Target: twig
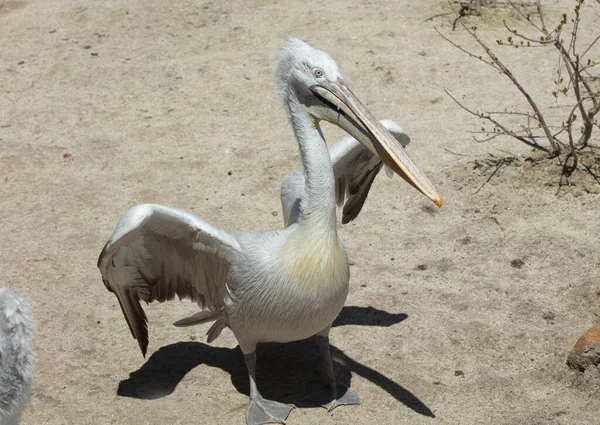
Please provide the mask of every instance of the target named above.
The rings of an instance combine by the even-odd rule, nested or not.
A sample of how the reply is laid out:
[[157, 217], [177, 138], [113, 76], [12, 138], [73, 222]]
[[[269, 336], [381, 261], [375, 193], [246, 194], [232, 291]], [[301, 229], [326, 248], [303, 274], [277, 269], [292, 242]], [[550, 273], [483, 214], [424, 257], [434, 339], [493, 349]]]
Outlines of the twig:
[[444, 90], [447, 95], [464, 110], [473, 115], [491, 122], [496, 126], [502, 130], [505, 134], [510, 136], [532, 147], [543, 151], [547, 153], [552, 153], [551, 151], [543, 146], [529, 140], [508, 129], [503, 125], [492, 117], [486, 114], [473, 111], [463, 105], [453, 96], [446, 90]]
[[509, 27], [505, 20], [503, 20], [503, 23], [505, 27], [508, 31], [514, 35], [527, 41], [535, 43], [543, 46], [546, 45], [552, 44], [554, 43], [554, 39], [544, 40], [542, 40], [531, 38], [519, 33], [518, 31]]
[[490, 114], [513, 115], [524, 116], [535, 120], [539, 122], [539, 119], [535, 116], [527, 113], [514, 111], [495, 111], [493, 112], [488, 112], [486, 113]]
[[542, 29], [537, 26], [530, 18], [530, 17], [524, 14], [517, 5], [513, 4], [513, 2], [509, 0], [508, 3], [524, 18], [533, 26], [540, 31], [542, 31]]
[[467, 155], [454, 152], [451, 150], [447, 148], [444, 148], [444, 150], [451, 154], [458, 156], [467, 157], [472, 157], [469, 155]]
[[598, 35], [586, 49], [580, 56], [582, 60], [583, 58], [587, 53], [594, 45], [600, 38], [600, 34], [599, 37]]
[[536, 3], [536, 7], [540, 20], [542, 27], [543, 32], [547, 33], [548, 32], [546, 28], [543, 16], [540, 0], [537, 0]]
[[440, 36], [459, 50], [465, 53], [471, 57], [481, 61], [499, 71], [501, 71], [494, 63], [487, 61], [480, 56], [475, 55], [463, 48], [459, 45], [455, 43], [451, 40], [442, 34], [437, 28], [438, 27], [434, 27], [434, 29]]
[[491, 179], [505, 163], [505, 160], [501, 160], [494, 171], [492, 173], [488, 178], [473, 194], [474, 195], [478, 193]]
[[[584, 168], [585, 168], [598, 184], [600, 184], [600, 179], [598, 175], [594, 174], [590, 167], [587, 165], [583, 163], [582, 164]], [[600, 3], [600, 0], [599, 1]]]
[[477, 138], [473, 136], [473, 138], [476, 142], [480, 143], [484, 143], [492, 140], [498, 137], [499, 136], [504, 135], [501, 133], [495, 133], [490, 136], [486, 138], [480, 139]]
[[432, 20], [438, 17], [449, 15], [453, 13], [454, 12], [447, 12], [445, 13], [440, 13], [432, 16], [424, 20], [424, 22], [427, 22]]

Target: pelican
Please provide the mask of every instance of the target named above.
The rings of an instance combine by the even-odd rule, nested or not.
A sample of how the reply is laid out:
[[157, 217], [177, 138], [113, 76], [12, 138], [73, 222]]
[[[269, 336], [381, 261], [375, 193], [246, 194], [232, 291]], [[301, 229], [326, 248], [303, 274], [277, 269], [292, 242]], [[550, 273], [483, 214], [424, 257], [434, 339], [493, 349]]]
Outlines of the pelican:
[[[394, 123], [387, 123], [397, 134], [399, 141], [371, 114], [346, 85], [336, 64], [330, 56], [293, 37], [287, 37], [276, 63], [275, 84], [298, 142], [303, 168], [283, 183], [282, 193], [285, 227], [281, 230], [226, 232], [189, 211], [150, 204], [136, 205], [124, 213], [99, 257], [98, 264], [106, 288], [116, 295], [131, 332], [145, 356], [148, 343], [147, 318], [139, 302], [166, 301], [176, 296], [197, 302], [201, 311], [174, 324], [181, 326], [214, 322], [208, 333], [209, 344], [227, 327], [231, 329], [244, 355], [249, 375], [250, 398], [246, 413], [246, 424], [283, 423], [294, 406], [263, 398], [256, 385], [256, 347], [259, 342], [289, 342], [315, 336], [321, 350], [326, 373], [324, 390], [331, 401], [325, 406], [330, 410], [342, 404], [358, 404], [358, 398], [351, 390], [335, 382], [328, 337], [331, 325], [342, 309], [348, 293], [350, 276], [347, 256], [336, 230], [336, 202], [344, 204], [344, 223], [358, 215], [376, 174], [384, 164], [439, 206], [441, 199], [432, 185], [405, 154], [401, 142], [409, 139]], [[352, 136], [328, 149], [320, 128], [321, 120], [335, 124]]]
[[0, 290], [0, 425], [15, 425], [19, 424], [22, 412], [29, 400], [32, 377], [32, 367], [33, 319], [29, 304], [14, 291], [3, 286]]

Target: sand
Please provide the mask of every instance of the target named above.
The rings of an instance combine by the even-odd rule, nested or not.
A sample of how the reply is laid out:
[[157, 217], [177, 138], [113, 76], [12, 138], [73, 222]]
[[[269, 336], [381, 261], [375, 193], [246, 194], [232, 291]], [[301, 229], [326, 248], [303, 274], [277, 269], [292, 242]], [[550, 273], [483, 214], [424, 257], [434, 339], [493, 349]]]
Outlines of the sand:
[[[378, 177], [363, 211], [354, 223], [338, 228], [353, 263], [349, 298], [331, 333], [338, 375], [361, 397], [361, 404], [328, 412], [303, 400], [311, 381], [318, 378], [317, 351], [310, 341], [284, 345], [262, 345], [258, 351], [258, 382], [265, 395], [299, 406], [286, 421], [291, 424], [597, 424], [600, 410], [597, 398], [600, 381], [597, 370], [582, 374], [569, 370], [564, 362], [576, 339], [599, 319], [599, 185], [583, 174], [558, 191], [560, 167], [554, 162], [531, 163], [522, 159], [533, 154], [518, 142], [500, 138], [484, 144], [474, 143], [470, 133], [482, 125], [452, 102], [444, 88], [475, 109], [525, 108], [520, 95], [503, 77], [459, 52], [434, 33], [435, 26], [461, 44], [476, 48], [464, 31], [451, 31], [451, 15], [425, 19], [450, 10], [444, 1], [209, 1], [114, 0], [99, 2], [76, 0], [0, 1], [0, 284], [11, 286], [29, 300], [36, 318], [35, 369], [32, 399], [22, 424], [243, 424], [249, 386], [243, 359], [230, 330], [208, 346], [204, 335], [210, 325], [179, 329], [171, 323], [197, 310], [189, 301], [147, 306], [150, 325], [149, 356], [144, 360], [124, 321], [115, 297], [103, 286], [95, 261], [122, 213], [132, 205], [149, 202], [190, 209], [227, 230], [280, 228], [279, 184], [300, 165], [298, 151], [272, 84], [273, 64], [286, 33], [294, 35], [329, 53], [337, 61], [348, 84], [377, 117], [395, 119], [412, 137], [409, 153], [438, 189], [445, 203], [440, 210], [401, 180]], [[539, 102], [552, 106], [552, 70], [557, 57], [538, 51], [496, 48]], [[490, 44], [504, 35], [501, 10], [469, 21]], [[490, 153], [501, 158], [516, 155], [522, 160], [495, 170], [474, 167]], [[551, 18], [572, 7], [571, 1], [546, 2]], [[327, 125], [326, 136], [332, 143], [343, 133]], [[598, 23], [598, 7], [588, 18]]]

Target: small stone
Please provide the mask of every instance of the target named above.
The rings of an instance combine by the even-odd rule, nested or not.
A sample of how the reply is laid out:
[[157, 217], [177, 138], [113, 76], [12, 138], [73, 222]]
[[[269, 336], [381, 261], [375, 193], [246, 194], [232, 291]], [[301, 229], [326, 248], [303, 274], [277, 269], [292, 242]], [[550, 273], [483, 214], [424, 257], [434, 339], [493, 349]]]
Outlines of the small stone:
[[188, 338], [193, 341], [197, 340], [197, 336], [193, 335], [192, 335]]
[[232, 175], [232, 171], [228, 171], [227, 173], [229, 177], [230, 176]]
[[84, 44], [83, 49], [87, 50], [91, 49], [91, 45], [85, 45]]
[[426, 52], [424, 51], [420, 51], [418, 54], [421, 56], [426, 56]]
[[542, 318], [548, 321], [555, 319], [555, 313], [554, 313], [551, 311], [547, 311], [542, 314]]
[[525, 263], [524, 262], [522, 259], [515, 259], [510, 262], [511, 267], [519, 269], [523, 267]]
[[278, 216], [278, 212], [276, 211], [272, 211], [271, 215], [272, 213], [272, 216], [276, 217], [274, 216]]
[[426, 264], [419, 264], [421, 265], [417, 265], [416, 268], [417, 270], [424, 271], [428, 269], [428, 265]]
[[465, 375], [464, 371], [462, 370], [455, 370], [454, 372], [454, 376], [460, 376], [464, 377]]
[[567, 361], [567, 365], [572, 368], [582, 371], [592, 366], [597, 366], [600, 362], [600, 322], [588, 330], [579, 338], [568, 357]]

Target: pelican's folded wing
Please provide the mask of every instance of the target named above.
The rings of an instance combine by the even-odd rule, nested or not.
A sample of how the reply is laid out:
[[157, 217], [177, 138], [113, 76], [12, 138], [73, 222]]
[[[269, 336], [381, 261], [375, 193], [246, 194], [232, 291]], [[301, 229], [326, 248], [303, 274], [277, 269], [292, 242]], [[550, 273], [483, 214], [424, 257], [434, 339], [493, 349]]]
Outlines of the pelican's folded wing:
[[[361, 211], [375, 177], [384, 165], [381, 161], [366, 148], [352, 137], [348, 136], [343, 138], [329, 148], [329, 152], [333, 166], [336, 183], [336, 198], [339, 206], [343, 205], [342, 216], [342, 223], [345, 224], [355, 219]], [[298, 221], [300, 217], [300, 201], [304, 193], [305, 178], [302, 170], [297, 170], [282, 184], [281, 193], [281, 200], [285, 226], [289, 225]], [[410, 141], [409, 137], [398, 124], [391, 120], [380, 121], [405, 148]], [[385, 167], [388, 177], [392, 176], [393, 172]]]
[[226, 284], [230, 263], [241, 255], [241, 249], [236, 239], [231, 235], [190, 212], [158, 205], [144, 204], [133, 207], [124, 213], [99, 257], [98, 264], [105, 285], [109, 291], [115, 293], [134, 338], [138, 341], [141, 351], [145, 356], [148, 343], [147, 318], [140, 304], [140, 299], [147, 302], [172, 300], [176, 294], [180, 299], [187, 298], [197, 302], [201, 308], [216, 311], [223, 308], [223, 301], [227, 291]]

